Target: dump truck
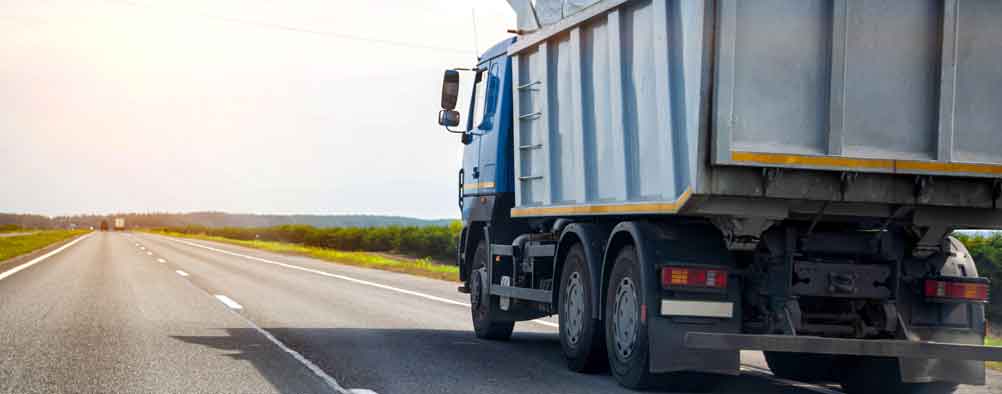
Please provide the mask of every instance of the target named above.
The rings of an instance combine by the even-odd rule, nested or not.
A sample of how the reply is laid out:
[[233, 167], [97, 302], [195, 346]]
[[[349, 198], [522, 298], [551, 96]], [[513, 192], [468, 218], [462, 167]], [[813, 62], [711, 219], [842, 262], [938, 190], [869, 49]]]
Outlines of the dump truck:
[[[962, 243], [949, 235], [956, 229], [1002, 229], [1002, 23], [1002, 2], [966, 0], [675, 0], [509, 0], [518, 17], [515, 34], [482, 54], [473, 67], [445, 70], [438, 123], [461, 137], [464, 158], [456, 180], [463, 227], [457, 248], [462, 292], [469, 294], [476, 337], [508, 340], [516, 322], [558, 314], [560, 343], [569, 369], [585, 373], [607, 368], [623, 387], [644, 388], [656, 376], [677, 383], [715, 381], [714, 374], [739, 374], [739, 350], [762, 350], [773, 374], [787, 379], [838, 382], [848, 393], [951, 392], [959, 385], [985, 383], [984, 360], [1002, 360], [1002, 351], [984, 345], [989, 284]], [[467, 113], [455, 110], [462, 81], [473, 84]]]

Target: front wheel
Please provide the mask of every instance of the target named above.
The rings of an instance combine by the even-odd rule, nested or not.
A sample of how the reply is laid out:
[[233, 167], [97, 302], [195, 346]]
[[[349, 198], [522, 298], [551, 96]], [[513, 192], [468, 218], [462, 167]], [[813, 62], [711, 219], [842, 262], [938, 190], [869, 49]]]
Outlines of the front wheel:
[[488, 294], [487, 278], [486, 271], [489, 260], [486, 241], [481, 240], [478, 244], [475, 252], [470, 279], [471, 312], [475, 335], [479, 338], [493, 340], [507, 340], [511, 337], [515, 321], [498, 321], [495, 316], [499, 313], [498, 298]]
[[641, 318], [644, 289], [640, 280], [638, 258], [633, 247], [625, 247], [616, 257], [610, 277], [605, 300], [605, 323], [607, 355], [611, 372], [619, 384], [629, 389], [643, 389], [650, 385], [652, 378], [649, 368], [649, 349], [646, 322]]

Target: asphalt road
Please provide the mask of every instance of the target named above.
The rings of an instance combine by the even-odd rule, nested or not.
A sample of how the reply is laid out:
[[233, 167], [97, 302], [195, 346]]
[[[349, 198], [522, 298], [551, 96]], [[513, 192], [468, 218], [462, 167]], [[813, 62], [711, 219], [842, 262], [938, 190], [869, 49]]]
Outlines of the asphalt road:
[[[201, 241], [181, 240], [144, 234], [96, 233], [43, 260], [1, 267], [10, 276], [0, 272], [0, 393], [323, 393], [371, 390], [380, 393], [625, 393], [609, 375], [583, 375], [569, 372], [564, 365], [553, 319], [519, 323], [510, 343], [482, 341], [473, 337], [465, 296], [456, 292], [454, 283], [345, 266]], [[747, 370], [742, 376], [722, 378], [717, 393], [835, 393], [837, 389], [772, 379], [758, 353], [742, 354]], [[964, 394], [1002, 393], [1002, 375], [991, 373], [989, 387], [962, 387]]]

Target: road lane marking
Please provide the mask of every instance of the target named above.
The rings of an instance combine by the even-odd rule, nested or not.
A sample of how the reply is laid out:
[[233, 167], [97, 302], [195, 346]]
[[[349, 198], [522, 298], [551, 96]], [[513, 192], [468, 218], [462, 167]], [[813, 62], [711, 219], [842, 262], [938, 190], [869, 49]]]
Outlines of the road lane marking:
[[790, 380], [778, 377], [771, 373], [771, 371], [757, 367], [748, 365], [741, 365], [740, 370], [753, 376], [756, 376], [777, 382], [786, 386], [809, 390], [823, 394], [844, 394], [840, 391], [823, 386]]
[[[203, 245], [178, 239], [167, 237], [168, 240], [220, 253], [243, 258], [263, 263], [275, 265], [287, 268], [343, 280], [355, 283], [418, 297], [449, 304], [470, 308], [472, 306], [468, 303], [462, 302], [386, 285], [346, 276], [275, 261], [233, 252]], [[559, 324], [541, 319], [536, 319], [531, 321], [549, 327], [558, 328]]]
[[228, 307], [232, 309], [239, 310], [244, 308], [241, 305], [232, 299], [224, 295], [217, 294], [213, 296], [221, 302]]
[[153, 254], [152, 252], [147, 252], [146, 254], [150, 256], [154, 255]]
[[176, 270], [175, 272], [179, 275], [183, 277], [187, 277], [190, 275], [184, 271], [180, 270]]
[[[305, 367], [335, 392], [339, 394], [358, 394], [375, 393], [369, 390], [363, 389], [352, 389], [348, 390], [344, 388], [332, 377], [325, 372], [315, 364], [296, 351], [290, 348], [280, 341], [268, 331], [259, 326], [247, 317], [243, 315], [233, 308], [227, 308], [227, 310], [243, 321], [249, 326], [291, 357]], [[188, 283], [197, 291], [208, 296], [212, 296], [222, 301], [226, 299], [236, 304], [233, 300], [223, 295], [213, 295], [207, 292], [206, 290], [195, 285], [189, 281]]]
[[167, 262], [166, 260], [162, 258], [158, 258], [157, 261], [157, 262], [161, 263], [165, 263]]
[[[245, 323], [306, 368], [330, 387], [336, 392], [340, 394], [363, 394], [371, 391], [363, 389], [355, 389], [347, 390], [340, 385], [335, 379], [322, 370], [322, 369], [298, 352], [287, 346], [268, 331], [262, 328], [245, 316], [232, 309], [229, 311], [242, 319]], [[216, 295], [217, 299], [221, 295]]]
[[0, 281], [14, 274], [30, 267], [52, 256], [57, 254], [79, 242], [92, 236], [95, 233], [89, 233], [58, 248], [34, 259], [24, 264], [18, 266], [2, 273], [0, 273]]
[[142, 250], [146, 250], [146, 248], [142, 246], [140, 246], [141, 251]]

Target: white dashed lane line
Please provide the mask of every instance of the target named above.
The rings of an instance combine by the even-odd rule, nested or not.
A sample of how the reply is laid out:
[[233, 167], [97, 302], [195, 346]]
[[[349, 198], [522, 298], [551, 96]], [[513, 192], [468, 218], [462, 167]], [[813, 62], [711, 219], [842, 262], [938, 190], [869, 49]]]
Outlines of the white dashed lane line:
[[[167, 237], [168, 240], [199, 248], [263, 263], [279, 266], [286, 268], [302, 271], [359, 284], [378, 288], [399, 293], [418, 297], [443, 303], [466, 307], [470, 307], [469, 303], [454, 300], [390, 286], [382, 284], [354, 278], [346, 276], [284, 263], [238, 253], [211, 247], [196, 243]], [[548, 327], [559, 328], [559, 324], [541, 319], [532, 320], [532, 322]]]
[[[180, 270], [176, 270], [175, 272], [179, 275], [183, 277], [187, 277], [190, 275], [184, 271]], [[217, 297], [219, 297], [218, 295]]]
[[152, 252], [147, 252], [146, 254], [150, 256], [154, 255], [153, 254]]
[[162, 258], [158, 258], [157, 261], [157, 262], [161, 263], [165, 263], [167, 262], [166, 260]]
[[231, 309], [237, 310], [244, 309], [241, 305], [232, 299], [224, 295], [217, 294], [213, 296], [225, 305]]

